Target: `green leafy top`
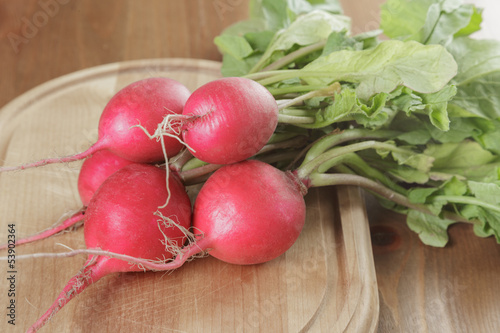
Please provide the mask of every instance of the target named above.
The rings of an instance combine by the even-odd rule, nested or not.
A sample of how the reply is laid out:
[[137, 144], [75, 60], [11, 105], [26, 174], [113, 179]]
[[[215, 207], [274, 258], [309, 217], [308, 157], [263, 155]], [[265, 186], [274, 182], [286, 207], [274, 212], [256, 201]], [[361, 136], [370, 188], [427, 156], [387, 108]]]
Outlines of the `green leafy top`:
[[447, 227], [456, 221], [474, 223], [474, 233], [481, 237], [494, 236], [500, 242], [500, 96], [500, 41], [475, 39], [473, 34], [481, 29], [482, 10], [460, 0], [388, 0], [382, 5], [379, 29], [352, 36], [349, 17], [344, 14], [338, 0], [250, 0], [250, 19], [231, 26], [214, 40], [223, 57], [222, 74], [228, 76], [245, 76], [262, 84], [274, 95], [280, 106], [278, 133], [293, 133], [298, 128], [307, 128], [310, 141], [323, 137], [311, 146], [298, 172], [309, 175], [312, 186], [348, 182], [342, 178], [329, 177], [340, 172], [360, 176], [354, 183], [364, 184], [379, 195], [385, 207], [407, 214], [407, 225], [418, 234], [424, 243], [434, 246], [443, 246], [448, 242]]
[[304, 66], [303, 71], [320, 72], [329, 72], [333, 74], [331, 78], [315, 77], [305, 78], [305, 81], [311, 84], [328, 84], [334, 81], [346, 81], [358, 84], [356, 90], [359, 97], [364, 100], [380, 92], [390, 93], [399, 86], [404, 86], [421, 93], [433, 93], [441, 89], [456, 75], [457, 67], [455, 60], [443, 47], [436, 45], [424, 45], [413, 41], [405, 42], [395, 40], [383, 41], [374, 48], [363, 50], [341, 50], [319, 58]]
[[462, 36], [469, 35], [480, 29], [480, 24], [482, 21], [480, 11], [472, 4], [463, 4], [461, 0], [421, 0], [417, 1], [407, 0], [388, 0], [385, 4], [381, 6], [381, 28], [387, 36], [394, 39], [419, 41], [424, 44], [446, 44], [452, 40], [454, 36]]

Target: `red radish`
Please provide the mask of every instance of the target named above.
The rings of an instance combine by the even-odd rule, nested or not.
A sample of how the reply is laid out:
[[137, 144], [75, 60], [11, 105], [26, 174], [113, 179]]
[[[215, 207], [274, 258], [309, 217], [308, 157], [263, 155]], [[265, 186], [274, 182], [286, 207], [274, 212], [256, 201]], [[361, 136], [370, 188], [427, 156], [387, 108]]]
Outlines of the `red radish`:
[[[182, 112], [183, 106], [190, 94], [189, 90], [179, 82], [168, 78], [157, 77], [140, 80], [125, 87], [116, 93], [107, 104], [103, 111], [99, 121], [97, 142], [84, 152], [64, 157], [45, 159], [36, 162], [13, 167], [0, 167], [0, 172], [31, 168], [53, 163], [69, 162], [82, 159], [100, 150], [107, 149], [119, 156], [140, 163], [158, 162], [164, 160], [164, 154], [162, 150], [161, 143], [151, 139], [142, 129], [134, 126], [139, 125], [149, 132], [154, 132], [167, 114], [178, 114]], [[166, 152], [169, 157], [178, 153], [183, 146], [176, 138], [168, 137], [165, 140]]]
[[268, 164], [255, 160], [250, 160], [226, 166], [214, 173], [203, 186], [195, 201], [193, 225], [195, 229], [203, 232], [205, 236], [195, 247], [210, 249], [209, 254], [214, 257], [229, 263], [247, 265], [267, 262], [281, 255], [293, 245], [298, 237], [304, 225], [306, 208], [300, 185], [292, 175], [275, 168]]
[[100, 185], [112, 174], [124, 167], [135, 162], [120, 157], [107, 150], [101, 150], [86, 159], [82, 165], [78, 179], [78, 189], [81, 200], [84, 206], [88, 205], [92, 197]]
[[[229, 164], [249, 158], [259, 151], [268, 141], [276, 128], [278, 121], [278, 105], [271, 93], [263, 86], [253, 80], [237, 77], [229, 77], [212, 81], [196, 89], [187, 100], [183, 110], [182, 126], [181, 128], [183, 141], [194, 156], [203, 161], [214, 164]], [[174, 114], [173, 119], [177, 118]]]
[[[98, 248], [103, 250], [149, 260], [164, 260], [172, 257], [173, 253], [166, 250], [182, 246], [185, 238], [185, 230], [190, 227], [191, 211], [191, 204], [183, 186], [178, 179], [171, 175], [169, 179], [170, 200], [166, 208], [157, 208], [164, 203], [169, 193], [165, 185], [166, 171], [151, 165], [139, 164], [132, 164], [121, 169], [109, 177], [97, 191], [88, 206], [85, 216], [84, 236], [87, 248], [92, 249]], [[131, 264], [125, 261], [104, 256], [98, 256], [90, 255], [81, 271], [71, 279], [46, 313], [30, 328], [28, 332], [35, 332], [49, 320], [69, 301], [87, 287], [107, 275], [117, 272], [143, 271], [142, 267]], [[167, 223], [163, 223], [161, 216], [166, 217]], [[158, 210], [161, 215], [154, 214]]]
[[266, 163], [256, 160], [248, 160], [223, 166], [212, 174], [202, 187], [195, 201], [193, 216], [193, 227], [199, 234], [196, 240], [187, 246], [183, 250], [172, 262], [164, 264], [152, 264], [142, 261], [136, 261], [153, 270], [167, 270], [179, 268], [192, 256], [205, 251], [210, 255], [228, 263], [244, 265], [265, 263], [283, 254], [294, 244], [304, 226], [306, 209], [304, 198], [307, 188], [293, 173], [284, 172]]

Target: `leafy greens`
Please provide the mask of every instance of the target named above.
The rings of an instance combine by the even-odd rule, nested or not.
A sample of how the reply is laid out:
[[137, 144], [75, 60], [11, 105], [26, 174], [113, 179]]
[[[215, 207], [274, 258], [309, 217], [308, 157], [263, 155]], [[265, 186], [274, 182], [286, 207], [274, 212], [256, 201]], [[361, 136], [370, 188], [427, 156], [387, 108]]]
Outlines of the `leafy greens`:
[[[447, 228], [455, 222], [472, 223], [474, 232], [481, 237], [494, 236], [500, 244], [500, 54], [500, 41], [475, 39], [473, 34], [481, 29], [482, 10], [459, 0], [388, 0], [381, 7], [379, 29], [352, 36], [350, 18], [344, 15], [339, 0], [250, 0], [250, 19], [234, 24], [213, 40], [223, 56], [222, 74], [226, 76], [244, 76], [255, 80], [269, 89], [280, 105], [280, 124], [277, 133], [298, 133], [300, 128], [308, 129], [311, 146], [301, 166], [308, 169], [317, 156], [332, 156], [315, 170], [323, 174], [353, 174], [374, 181], [400, 198], [398, 202], [379, 196], [384, 206], [406, 214], [408, 227], [417, 233], [425, 244], [443, 247], [448, 241]], [[325, 185], [315, 178], [310, 176], [315, 186]]]

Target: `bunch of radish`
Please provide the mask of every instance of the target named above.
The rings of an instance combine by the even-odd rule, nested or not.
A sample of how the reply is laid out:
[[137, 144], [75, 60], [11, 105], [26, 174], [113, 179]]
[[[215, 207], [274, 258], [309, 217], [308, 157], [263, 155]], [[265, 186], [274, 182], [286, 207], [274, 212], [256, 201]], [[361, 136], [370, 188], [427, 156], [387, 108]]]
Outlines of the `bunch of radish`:
[[[4, 172], [43, 166], [48, 164], [70, 162], [85, 158], [78, 179], [78, 189], [83, 206], [81, 210], [59, 225], [36, 235], [17, 241], [21, 244], [45, 238], [69, 227], [82, 220], [87, 206], [94, 193], [107, 177], [126, 165], [133, 163], [162, 163], [181, 151], [184, 141], [193, 155], [207, 162], [225, 164], [245, 159], [252, 156], [266, 144], [276, 128], [278, 115], [277, 105], [273, 97], [263, 86], [249, 79], [237, 78], [226, 78], [210, 82], [197, 89], [192, 95], [183, 84], [168, 78], [159, 77], [141, 80], [128, 85], [113, 96], [104, 109], [99, 121], [97, 142], [84, 152], [65, 157], [45, 159], [35, 162], [13, 167], [0, 167], [0, 172]], [[257, 141], [251, 133], [261, 133]], [[171, 130], [160, 131], [168, 125]], [[181, 122], [176, 122], [175, 118], [180, 118]], [[156, 136], [147, 134], [156, 132]], [[174, 119], [175, 125], [171, 124]]]
[[[16, 242], [20, 244], [46, 238], [83, 220], [86, 249], [57, 254], [35, 254], [59, 257], [87, 254], [88, 258], [82, 270], [72, 278], [50, 307], [28, 331], [35, 332], [45, 324], [71, 299], [104, 276], [114, 273], [149, 270], [158, 271], [177, 269], [195, 255], [206, 254], [231, 264], [248, 265], [268, 262], [285, 253], [297, 240], [304, 226], [306, 211], [304, 197], [310, 187], [345, 184], [360, 185], [401, 205], [425, 211], [425, 207], [410, 203], [406, 197], [374, 181], [352, 174], [333, 174], [325, 172], [339, 163], [339, 158], [349, 158], [355, 151], [374, 148], [392, 149], [389, 145], [372, 140], [336, 148], [339, 143], [366, 137], [364, 130], [347, 130], [343, 133], [332, 132], [308, 147], [306, 155], [293, 153], [303, 160], [299, 167], [282, 170], [257, 158], [259, 154], [274, 145], [273, 137], [294, 138], [294, 133], [277, 133], [279, 107], [275, 98], [265, 87], [250, 79], [229, 77], [208, 82], [191, 93], [181, 83], [165, 78], [150, 78], [133, 83], [119, 91], [107, 104], [99, 122], [99, 140], [85, 152], [57, 159], [47, 159], [15, 167], [1, 167], [0, 172], [37, 167], [52, 163], [73, 161], [84, 158], [78, 181], [78, 188], [82, 203], [82, 209], [58, 226]], [[185, 185], [208, 173], [193, 203], [187, 195]], [[200, 161], [200, 167], [183, 172], [189, 158]], [[284, 104], [288, 106], [305, 99], [300, 97]], [[384, 132], [380, 139], [395, 134]], [[281, 156], [277, 160], [287, 160]]]
[[[47, 164], [73, 161], [84, 158], [78, 181], [78, 188], [82, 203], [82, 209], [58, 226], [17, 242], [19, 244], [46, 238], [80, 221], [84, 221], [84, 234], [88, 258], [82, 270], [72, 278], [47, 312], [29, 329], [36, 332], [72, 298], [107, 274], [152, 269], [171, 269], [161, 265], [180, 265], [194, 254], [206, 251], [215, 257], [231, 263], [250, 264], [266, 262], [284, 253], [297, 239], [305, 220], [305, 205], [299, 185], [287, 175], [278, 176], [263, 168], [256, 177], [242, 175], [266, 163], [254, 161], [247, 165], [252, 167], [247, 170], [243, 161], [255, 155], [272, 137], [278, 122], [278, 105], [267, 89], [252, 80], [240, 78], [224, 78], [207, 83], [191, 93], [181, 83], [165, 78], [150, 78], [130, 84], [113, 96], [104, 109], [99, 122], [99, 139], [87, 151], [66, 157], [47, 159], [14, 167], [1, 167], [0, 172], [4, 172], [42, 166]], [[178, 174], [168, 167], [168, 159], [177, 155], [183, 146], [195, 157], [207, 163], [229, 164], [212, 175], [197, 196], [192, 217], [192, 204]], [[267, 206], [280, 214], [262, 211], [260, 216], [251, 215], [262, 201], [274, 197], [275, 203]], [[230, 211], [223, 206], [238, 204], [242, 205]], [[247, 198], [249, 188], [252, 192], [251, 199]]]
[[[282, 255], [296, 242], [304, 226], [306, 211], [304, 197], [309, 187], [361, 182], [362, 177], [325, 174], [316, 171], [328, 168], [337, 155], [329, 143], [319, 142], [322, 151], [305, 156], [303, 165], [293, 170], [284, 171], [255, 157], [273, 144], [272, 136], [293, 137], [290, 133], [277, 134], [279, 108], [276, 100], [266, 88], [250, 79], [231, 77], [208, 82], [191, 93], [181, 83], [165, 78], [151, 78], [132, 83], [118, 92], [105, 107], [99, 122], [99, 140], [85, 152], [57, 159], [47, 159], [17, 167], [2, 167], [4, 172], [85, 158], [77, 181], [83, 208], [58, 226], [16, 242], [21, 244], [46, 238], [83, 220], [86, 249], [57, 254], [35, 254], [61, 257], [87, 253], [88, 258], [81, 271], [72, 278], [50, 307], [28, 331], [35, 332], [51, 319], [66, 303], [101, 278], [112, 273], [150, 270], [157, 271], [177, 269], [196, 255], [207, 254], [227, 263], [245, 265], [265, 263]], [[185, 184], [208, 172], [208, 178], [204, 181], [193, 203], [187, 194]], [[204, 166], [185, 172], [175, 164], [186, 164], [186, 156], [200, 161]], [[380, 191], [379, 185], [365, 182], [364, 186], [393, 200], [399, 198], [396, 193]]]

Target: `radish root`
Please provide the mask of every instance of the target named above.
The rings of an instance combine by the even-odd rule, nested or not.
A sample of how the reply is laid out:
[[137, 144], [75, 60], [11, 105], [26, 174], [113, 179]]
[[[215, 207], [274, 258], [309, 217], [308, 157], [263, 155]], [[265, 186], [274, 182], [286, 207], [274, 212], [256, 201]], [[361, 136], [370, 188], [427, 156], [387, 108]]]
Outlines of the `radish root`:
[[[164, 216], [160, 211], [153, 213], [160, 218], [157, 221], [160, 232], [163, 234], [164, 238], [162, 241], [166, 248], [166, 251], [173, 254], [174, 257], [182, 253], [182, 247], [183, 243], [187, 243], [189, 245], [195, 242], [196, 238], [195, 234], [184, 227], [178, 222], [176, 222], [177, 218], [173, 216], [169, 217]], [[186, 238], [185, 242], [182, 242], [180, 246], [178, 244], [178, 240], [167, 236], [164, 231], [162, 227], [167, 228], [176, 228], [180, 230], [184, 236], [180, 238]]]
[[30, 333], [36, 332], [55, 316], [58, 311], [72, 299], [83, 291], [89, 286], [94, 283], [105, 275], [105, 273], [102, 269], [102, 265], [100, 265], [96, 258], [93, 258], [88, 260], [79, 273], [72, 277], [63, 290], [48, 310], [29, 328], [27, 332]]
[[[158, 227], [165, 238], [161, 241], [165, 246], [167, 251], [173, 254], [176, 261], [182, 259], [182, 263], [189, 260], [207, 255], [206, 251], [197, 244], [197, 240], [203, 239], [202, 234], [196, 234], [179, 224], [174, 218], [164, 216], [160, 211], [153, 213], [160, 218], [158, 220]], [[21, 255], [17, 255], [15, 259], [55, 258], [60, 258], [71, 257], [83, 254], [88, 255], [93, 255], [94, 260], [99, 256], [123, 260], [133, 265], [137, 265], [142, 270], [169, 270], [169, 262], [175, 259], [160, 259], [154, 260], [138, 258], [131, 256], [98, 249], [72, 249], [64, 245], [60, 244], [69, 250], [68, 252], [52, 253], [37, 253]], [[187, 241], [185, 246], [178, 245], [176, 239], [167, 237], [161, 226], [169, 228], [178, 228], [183, 234]], [[181, 258], [189, 252], [193, 252], [188, 257]], [[0, 257], [0, 261], [9, 259], [6, 257]], [[192, 251], [193, 248], [197, 248], [195, 252]], [[87, 265], [92, 264], [89, 261]]]
[[[154, 133], [155, 134], [150, 134], [148, 130], [139, 124], [133, 126], [130, 128], [136, 127], [142, 129], [149, 139], [155, 139], [161, 143], [162, 150], [166, 166], [166, 187], [168, 195], [166, 200], [163, 205], [158, 207], [159, 209], [164, 208], [168, 205], [171, 195], [169, 184], [169, 158], [166, 150], [166, 146], [164, 140], [164, 136], [174, 138], [189, 149], [192, 150], [180, 137], [181, 132], [180, 130], [182, 123], [181, 121], [177, 120], [177, 118], [187, 118], [187, 116], [176, 114], [168, 114], [164, 119], [158, 126]], [[173, 119], [174, 125], [172, 125], [170, 119]]]
[[[73, 214], [71, 217], [70, 217], [65, 220], [61, 223], [40, 232], [36, 234], [23, 238], [16, 240], [16, 246], [19, 245], [28, 243], [43, 239], [57, 234], [71, 227], [76, 227], [79, 222], [83, 220], [85, 212], [85, 210], [83, 209]], [[7, 248], [9, 244], [0, 244], [0, 250]]]

